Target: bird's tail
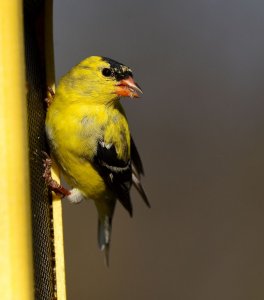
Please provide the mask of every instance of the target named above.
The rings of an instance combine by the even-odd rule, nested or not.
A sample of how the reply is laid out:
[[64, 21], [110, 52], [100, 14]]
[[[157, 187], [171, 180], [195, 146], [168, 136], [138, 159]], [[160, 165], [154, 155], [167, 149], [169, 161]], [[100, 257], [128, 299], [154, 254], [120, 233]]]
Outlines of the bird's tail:
[[102, 217], [104, 218], [98, 218], [98, 243], [100, 250], [104, 252], [105, 258], [105, 262], [108, 268], [109, 264], [109, 254], [111, 237], [112, 221], [112, 217], [106, 216]]
[[97, 208], [98, 214], [98, 245], [101, 251], [103, 251], [105, 256], [105, 261], [107, 268], [109, 265], [109, 255], [111, 238], [112, 224], [112, 220], [114, 212], [116, 202], [115, 198], [109, 197], [111, 198], [106, 198], [102, 201], [99, 200], [95, 202]]

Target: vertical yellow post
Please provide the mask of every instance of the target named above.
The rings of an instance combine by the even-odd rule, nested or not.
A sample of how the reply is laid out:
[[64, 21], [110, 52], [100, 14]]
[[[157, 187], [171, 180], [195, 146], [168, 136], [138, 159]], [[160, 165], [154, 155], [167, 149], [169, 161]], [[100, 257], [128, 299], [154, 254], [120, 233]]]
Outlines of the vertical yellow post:
[[[53, 193], [52, 205], [53, 211], [53, 220], [54, 238], [55, 260], [56, 284], [56, 288], [57, 296], [58, 300], [66, 300], [65, 270], [64, 251], [63, 231], [62, 212], [62, 206], [61, 199]], [[53, 42], [53, 0], [46, 0], [46, 12], [45, 16], [46, 24], [46, 37], [45, 41], [46, 63], [46, 77], [47, 85], [55, 91], [55, 82], [54, 65]], [[57, 167], [53, 162], [52, 173], [52, 177], [58, 182], [60, 182], [59, 175], [59, 171]]]
[[33, 277], [32, 254], [31, 231], [31, 221], [29, 187], [28, 160], [28, 143], [27, 139], [26, 94], [23, 35], [22, 1], [18, 0], [13, 0], [9, 1], [0, 1], [0, 173], [1, 175], [0, 186], [1, 195], [0, 200], [0, 300], [28, 300], [33, 299]]

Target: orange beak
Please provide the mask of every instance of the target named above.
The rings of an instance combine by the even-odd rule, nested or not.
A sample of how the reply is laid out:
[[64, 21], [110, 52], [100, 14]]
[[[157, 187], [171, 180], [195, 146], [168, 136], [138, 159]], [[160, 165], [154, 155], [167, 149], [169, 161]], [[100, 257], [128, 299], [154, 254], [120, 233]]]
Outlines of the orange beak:
[[132, 77], [128, 77], [128, 78], [120, 80], [117, 85], [116, 92], [118, 96], [125, 97], [135, 98], [139, 98], [139, 93], [143, 94], [142, 90], [141, 89], [137, 83], [136, 84]]

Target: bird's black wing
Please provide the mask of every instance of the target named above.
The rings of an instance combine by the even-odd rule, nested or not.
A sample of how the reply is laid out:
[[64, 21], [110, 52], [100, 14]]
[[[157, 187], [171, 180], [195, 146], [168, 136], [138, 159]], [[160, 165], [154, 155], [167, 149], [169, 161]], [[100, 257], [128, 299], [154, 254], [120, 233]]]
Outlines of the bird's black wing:
[[132, 217], [132, 206], [129, 191], [131, 187], [132, 181], [132, 168], [130, 160], [125, 161], [118, 158], [116, 150], [114, 144], [105, 144], [104, 141], [100, 140], [97, 145], [97, 150], [96, 154], [93, 159], [93, 162], [95, 167], [104, 180], [106, 184], [116, 195], [118, 199]]
[[144, 175], [144, 171], [142, 162], [139, 154], [133, 139], [131, 136], [131, 157], [132, 163], [135, 167], [136, 170], [139, 175]]
[[144, 171], [142, 162], [134, 142], [132, 136], [131, 138], [131, 152], [132, 172], [132, 182], [137, 190], [140, 194], [143, 200], [148, 207], [150, 207], [150, 204], [147, 197], [145, 192], [141, 184], [140, 177], [142, 175], [144, 175]]

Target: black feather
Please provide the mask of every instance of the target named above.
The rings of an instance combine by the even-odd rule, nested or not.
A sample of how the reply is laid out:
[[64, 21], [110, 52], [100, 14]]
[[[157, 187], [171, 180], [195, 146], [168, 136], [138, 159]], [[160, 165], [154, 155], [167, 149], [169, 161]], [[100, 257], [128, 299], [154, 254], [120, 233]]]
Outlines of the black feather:
[[132, 70], [128, 67], [123, 64], [106, 57], [102, 57], [102, 59], [108, 63], [109, 63], [110, 67], [110, 71], [111, 70], [113, 75], [117, 81], [119, 81], [123, 79], [125, 79], [129, 77], [133, 77]]
[[122, 204], [132, 217], [133, 211], [129, 191], [131, 187], [132, 181], [132, 172], [131, 161], [129, 160], [126, 161], [118, 158], [116, 150], [114, 145], [106, 146], [103, 141], [99, 141], [97, 147], [97, 152], [93, 160], [96, 168], [106, 183], [109, 187], [116, 195], [121, 204]]
[[110, 246], [111, 236], [112, 222], [112, 218], [110, 218], [106, 216], [102, 222], [99, 218], [98, 221], [98, 245], [101, 251], [103, 251], [105, 255], [105, 261], [107, 268], [109, 265], [109, 256]]
[[140, 175], [144, 175], [144, 171], [142, 162], [134, 142], [132, 136], [131, 139], [131, 152], [132, 172], [132, 182], [135, 187], [140, 194], [142, 198], [145, 203], [149, 208], [151, 207], [145, 192], [141, 184], [140, 179]]
[[135, 144], [132, 137], [131, 138], [131, 157], [132, 163], [135, 167], [136, 170], [139, 175], [144, 175], [144, 171], [142, 162], [139, 154]]

